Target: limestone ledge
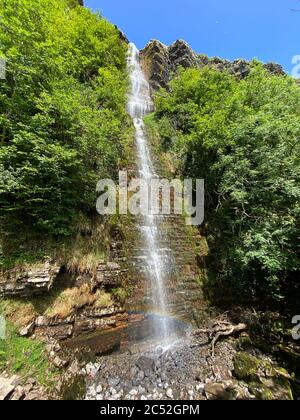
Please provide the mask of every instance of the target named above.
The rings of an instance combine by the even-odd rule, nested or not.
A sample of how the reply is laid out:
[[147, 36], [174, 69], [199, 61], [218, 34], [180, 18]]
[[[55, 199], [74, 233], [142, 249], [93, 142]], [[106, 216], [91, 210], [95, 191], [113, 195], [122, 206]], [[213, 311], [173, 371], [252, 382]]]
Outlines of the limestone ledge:
[[55, 263], [47, 260], [44, 264], [36, 267], [24, 268], [17, 268], [0, 274], [0, 297], [27, 297], [41, 294], [49, 291], [52, 287], [54, 281], [60, 271], [60, 266]]

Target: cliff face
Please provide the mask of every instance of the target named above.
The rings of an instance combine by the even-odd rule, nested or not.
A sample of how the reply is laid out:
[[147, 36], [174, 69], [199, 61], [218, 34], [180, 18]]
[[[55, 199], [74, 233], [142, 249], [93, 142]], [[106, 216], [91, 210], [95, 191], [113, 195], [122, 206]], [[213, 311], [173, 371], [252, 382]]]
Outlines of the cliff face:
[[162, 87], [166, 88], [173, 74], [179, 66], [190, 67], [197, 66], [198, 62], [197, 56], [184, 40], [179, 40], [177, 41], [169, 47], [168, 47], [157, 40], [152, 40], [147, 45], [144, 50], [141, 51], [141, 56], [144, 70], [149, 80], [152, 89], [157, 90]]
[[[250, 63], [245, 60], [236, 60], [232, 62], [217, 57], [211, 58], [204, 55], [196, 55], [189, 45], [183, 40], [178, 40], [169, 47], [156, 40], [151, 40], [141, 52], [141, 56], [143, 67], [150, 83], [151, 88], [155, 91], [162, 87], [167, 88], [170, 81], [174, 74], [180, 66], [185, 68], [194, 67], [203, 67], [208, 65], [220, 71], [227, 71], [232, 74], [241, 79], [245, 78], [250, 73]], [[280, 65], [273, 63], [269, 63], [264, 65], [271, 74], [284, 75], [285, 73]]]

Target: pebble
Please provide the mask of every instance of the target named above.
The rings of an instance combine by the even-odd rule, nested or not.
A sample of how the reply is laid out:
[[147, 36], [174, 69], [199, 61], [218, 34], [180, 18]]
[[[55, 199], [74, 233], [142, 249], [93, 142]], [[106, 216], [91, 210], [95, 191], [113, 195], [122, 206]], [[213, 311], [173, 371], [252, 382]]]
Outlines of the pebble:
[[145, 376], [145, 375], [144, 371], [140, 371], [137, 376], [137, 380], [142, 381], [143, 381], [143, 380]]
[[130, 391], [129, 394], [130, 396], [134, 396], [138, 395], [138, 391], [135, 389], [134, 389]]
[[93, 387], [92, 386], [89, 390], [89, 395], [90, 393], [91, 397], [94, 397], [92, 398], [96, 397], [97, 393], [95, 388]]
[[113, 387], [115, 387], [119, 385], [120, 381], [120, 379], [118, 378], [109, 378], [108, 380], [108, 384]]
[[168, 390], [167, 388], [166, 395], [167, 397], [172, 399], [173, 397], [173, 391], [170, 387]]

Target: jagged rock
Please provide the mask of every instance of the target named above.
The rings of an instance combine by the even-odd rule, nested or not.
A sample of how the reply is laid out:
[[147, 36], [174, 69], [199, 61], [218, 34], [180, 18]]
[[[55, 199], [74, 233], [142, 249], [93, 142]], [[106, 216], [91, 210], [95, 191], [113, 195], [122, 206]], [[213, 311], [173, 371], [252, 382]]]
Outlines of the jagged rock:
[[11, 396], [10, 400], [17, 401], [24, 399], [26, 395], [24, 388], [21, 386], [17, 386], [13, 393], [12, 398]]
[[35, 327], [35, 322], [30, 323], [28, 326], [27, 326], [23, 328], [19, 331], [19, 335], [22, 337], [27, 337], [32, 335], [34, 331]]
[[226, 386], [222, 383], [211, 383], [206, 385], [205, 386], [204, 390], [205, 392], [206, 398], [210, 400], [226, 400], [229, 398], [226, 398]]
[[266, 63], [264, 66], [266, 70], [268, 70], [271, 74], [276, 75], [282, 76], [286, 75], [286, 74], [282, 66], [276, 63], [272, 63], [272, 62], [270, 63]]
[[[149, 81], [151, 88], [155, 91], [161, 88], [167, 88], [170, 81], [176, 71], [180, 67], [188, 68], [193, 67], [197, 67], [210, 66], [221, 72], [226, 71], [236, 76], [237, 78], [242, 79], [248, 76], [250, 72], [250, 63], [243, 59], [239, 59], [232, 62], [216, 57], [210, 58], [205, 55], [196, 55], [189, 45], [183, 40], [178, 40], [168, 47], [157, 40], [151, 40], [140, 53], [143, 68]], [[283, 68], [278, 64], [270, 63], [263, 65], [267, 71], [274, 75], [285, 75]]]
[[53, 365], [59, 369], [62, 369], [66, 367], [69, 363], [69, 361], [65, 359], [63, 359], [58, 356], [54, 357], [52, 361]]
[[8, 378], [0, 377], [0, 401], [6, 400], [7, 399], [11, 396], [18, 385], [19, 383], [19, 378], [16, 376], [12, 376], [14, 377]]
[[57, 341], [53, 339], [51, 340], [50, 338], [48, 345], [47, 343], [46, 349], [49, 354], [53, 354], [57, 353], [61, 351], [61, 347]]
[[74, 316], [69, 317], [65, 319], [50, 318], [43, 316], [38, 316], [35, 321], [35, 334], [38, 336], [46, 336], [57, 341], [65, 340], [69, 338], [73, 335], [74, 329], [74, 323], [75, 319]]
[[33, 378], [29, 378], [24, 385], [20, 385], [21, 380], [18, 376], [6, 377], [0, 376], [0, 401], [7, 400], [34, 400], [32, 399], [39, 400], [47, 398], [45, 392], [43, 388], [39, 386]]
[[50, 322], [50, 320], [46, 317], [42, 316], [38, 316], [40, 317], [37, 317], [35, 321], [35, 325], [38, 327], [48, 326]]
[[120, 379], [118, 378], [109, 378], [108, 381], [109, 386], [113, 387], [117, 387], [120, 383]]
[[149, 81], [150, 85], [153, 90], [157, 90], [162, 87], [166, 88], [167, 87], [173, 73], [181, 66], [186, 68], [190, 67], [197, 66], [198, 62], [196, 55], [186, 42], [182, 40], [178, 40], [169, 47], [168, 47], [157, 40], [151, 40], [144, 49], [141, 51], [142, 65]]
[[65, 340], [73, 335], [74, 327], [74, 318], [70, 317], [64, 320], [56, 319], [52, 319], [45, 317], [41, 316], [36, 318], [35, 323], [35, 334], [39, 336], [46, 336], [53, 339], [58, 341]]
[[129, 393], [130, 396], [137, 396], [138, 395], [138, 391], [136, 389], [132, 389]]
[[59, 325], [61, 326], [56, 326], [48, 328], [46, 332], [47, 336], [56, 339], [54, 340], [62, 341], [72, 337], [74, 328], [73, 325]]
[[114, 315], [123, 314], [125, 313], [125, 310], [123, 308], [115, 306], [111, 306], [106, 308], [100, 309], [86, 309], [83, 314], [84, 317], [91, 318], [101, 318], [110, 316]]
[[178, 40], [168, 48], [170, 62], [172, 71], [176, 71], [179, 66], [181, 66], [185, 68], [196, 67], [198, 64], [197, 56], [188, 44], [183, 40]]
[[142, 63], [143, 69], [149, 81], [150, 85], [153, 90], [157, 90], [162, 87], [166, 88], [170, 80], [170, 70], [171, 66], [168, 47], [157, 40], [151, 40], [141, 52]]
[[47, 261], [41, 266], [28, 269], [16, 269], [0, 274], [0, 297], [26, 297], [49, 292], [57, 275], [59, 274], [60, 268], [57, 264]]

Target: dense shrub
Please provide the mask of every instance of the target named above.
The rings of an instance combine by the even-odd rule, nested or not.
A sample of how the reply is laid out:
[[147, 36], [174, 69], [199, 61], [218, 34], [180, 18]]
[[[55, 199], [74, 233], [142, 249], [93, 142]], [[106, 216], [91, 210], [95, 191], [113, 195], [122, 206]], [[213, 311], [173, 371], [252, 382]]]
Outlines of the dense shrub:
[[99, 177], [115, 176], [122, 153], [122, 138], [126, 121], [125, 105], [127, 84], [126, 61], [126, 46], [120, 39], [116, 28], [100, 16], [67, 0], [0, 0], [0, 56], [5, 57], [7, 64], [6, 80], [0, 80], [0, 209], [1, 231], [5, 237], [14, 236], [27, 229], [51, 235], [70, 235], [80, 214], [89, 214], [95, 207], [96, 195], [95, 188]]
[[170, 93], [163, 90], [156, 97], [156, 117], [161, 133], [163, 147], [172, 153], [177, 164], [177, 170], [183, 176], [206, 179], [206, 213], [207, 233], [217, 278], [215, 286], [221, 290], [230, 286], [234, 291], [251, 298], [258, 296], [279, 298], [287, 283], [297, 286], [299, 266], [299, 234], [300, 188], [299, 184], [300, 168], [299, 162], [300, 152], [300, 89], [290, 77], [270, 76], [259, 63], [253, 62], [251, 74], [244, 80], [239, 81], [229, 74], [221, 73], [209, 68], [183, 70], [172, 80]]

